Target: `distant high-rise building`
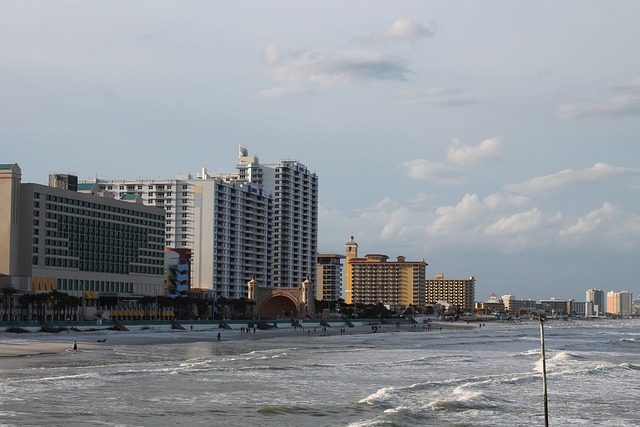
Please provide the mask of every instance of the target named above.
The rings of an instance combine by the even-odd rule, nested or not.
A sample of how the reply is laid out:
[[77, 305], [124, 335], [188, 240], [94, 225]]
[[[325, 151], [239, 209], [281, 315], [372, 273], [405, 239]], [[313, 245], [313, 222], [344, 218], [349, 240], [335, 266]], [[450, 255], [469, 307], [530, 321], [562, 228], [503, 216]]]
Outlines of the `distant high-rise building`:
[[586, 295], [585, 302], [586, 302], [585, 315], [590, 316], [595, 316], [599, 315], [604, 314], [605, 310], [605, 302], [604, 291], [595, 289], [590, 289], [586, 291]]
[[627, 291], [620, 291], [620, 315], [625, 316], [629, 316], [633, 314], [633, 308], [632, 304], [633, 300], [632, 293]]
[[465, 312], [472, 313], [475, 305], [475, 277], [471, 276], [467, 279], [446, 279], [443, 274], [437, 273], [434, 278], [426, 280], [426, 303], [433, 304], [439, 301], [444, 301], [455, 306], [460, 310]]
[[345, 256], [337, 254], [317, 254], [317, 281], [315, 298], [318, 300], [335, 301], [342, 298], [342, 259], [345, 259]]
[[633, 314], [632, 302], [633, 298], [631, 293], [627, 291], [616, 292], [614, 291], [609, 291], [607, 294], [607, 313], [614, 315], [627, 316]]
[[613, 291], [609, 291], [608, 293], [607, 291], [607, 314], [620, 314], [620, 294]]

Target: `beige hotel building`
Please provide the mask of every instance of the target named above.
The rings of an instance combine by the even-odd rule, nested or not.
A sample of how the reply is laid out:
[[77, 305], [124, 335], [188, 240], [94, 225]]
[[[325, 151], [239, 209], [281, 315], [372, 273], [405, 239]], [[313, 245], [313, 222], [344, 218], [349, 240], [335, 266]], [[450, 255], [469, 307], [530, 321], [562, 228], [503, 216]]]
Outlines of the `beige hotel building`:
[[395, 261], [390, 261], [388, 256], [380, 254], [369, 254], [362, 258], [358, 258], [358, 246], [352, 235], [345, 245], [346, 251], [346, 304], [376, 304], [380, 303], [392, 306], [407, 306], [411, 305], [419, 307], [424, 306], [425, 299], [426, 271], [427, 263], [422, 259], [418, 261], [407, 261], [404, 256], [398, 256]]
[[473, 313], [475, 304], [475, 277], [470, 275], [469, 279], [446, 279], [443, 274], [437, 273], [433, 279], [428, 279], [426, 285], [426, 300], [427, 304], [434, 304], [440, 301], [444, 301], [455, 306], [464, 312]]

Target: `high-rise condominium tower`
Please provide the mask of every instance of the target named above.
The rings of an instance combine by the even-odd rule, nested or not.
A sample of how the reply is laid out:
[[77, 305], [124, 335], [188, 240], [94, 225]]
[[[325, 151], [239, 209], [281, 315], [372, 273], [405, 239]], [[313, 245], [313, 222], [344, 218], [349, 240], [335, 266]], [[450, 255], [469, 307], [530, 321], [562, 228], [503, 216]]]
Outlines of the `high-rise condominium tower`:
[[284, 160], [276, 164], [261, 164], [257, 157], [248, 155], [247, 149], [241, 145], [237, 167], [238, 176], [240, 180], [261, 186], [267, 192], [272, 194], [274, 203], [272, 240], [273, 256], [273, 283], [277, 286], [296, 286], [306, 278], [310, 279], [312, 283], [316, 283], [318, 224], [318, 176], [298, 161]]
[[585, 303], [586, 301], [585, 310], [586, 310], [585, 315], [595, 315], [604, 314], [606, 308], [605, 301], [604, 290], [590, 289], [586, 291], [586, 296]]
[[218, 297], [238, 298], [247, 296], [246, 283], [253, 278], [267, 286], [295, 286], [308, 277], [315, 284], [316, 270], [318, 211], [318, 177], [297, 161], [286, 160], [276, 164], [260, 164], [257, 157], [248, 155], [247, 149], [241, 146], [235, 173], [208, 173], [204, 167], [194, 180], [192, 175], [180, 174], [174, 179], [106, 180], [86, 181], [79, 186], [87, 191], [97, 184], [100, 190], [112, 192], [119, 197], [131, 194], [138, 194], [145, 204], [166, 209], [165, 246], [169, 248], [184, 248], [192, 250], [192, 287], [214, 290]]

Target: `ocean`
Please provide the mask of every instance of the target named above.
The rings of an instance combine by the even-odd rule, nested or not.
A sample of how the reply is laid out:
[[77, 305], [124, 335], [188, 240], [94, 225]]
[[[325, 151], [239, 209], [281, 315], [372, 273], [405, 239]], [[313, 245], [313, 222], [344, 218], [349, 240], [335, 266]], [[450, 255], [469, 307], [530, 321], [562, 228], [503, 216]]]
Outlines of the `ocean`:
[[[104, 346], [80, 346], [77, 354], [69, 350], [59, 354], [0, 358], [0, 426], [263, 426], [489, 426], [544, 425], [539, 323], [520, 323], [475, 325], [462, 330], [442, 329], [390, 332], [396, 327], [385, 324], [383, 333], [341, 334], [338, 327], [329, 328], [327, 334], [306, 330], [268, 339], [269, 330], [227, 340], [236, 332], [225, 331], [221, 341], [167, 343], [153, 344], [153, 332], [141, 333], [146, 344], [117, 343], [113, 334]], [[545, 326], [549, 420], [551, 426], [640, 426], [640, 320], [549, 321]], [[11, 337], [3, 331], [0, 341], [35, 339], [29, 336]]]

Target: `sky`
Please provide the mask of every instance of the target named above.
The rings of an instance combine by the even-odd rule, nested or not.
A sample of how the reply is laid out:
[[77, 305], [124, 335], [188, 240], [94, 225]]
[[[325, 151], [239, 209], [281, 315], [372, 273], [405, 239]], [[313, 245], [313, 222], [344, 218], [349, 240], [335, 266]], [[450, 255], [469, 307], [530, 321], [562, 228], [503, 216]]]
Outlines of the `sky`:
[[178, 173], [234, 172], [240, 143], [265, 164], [293, 158], [319, 175], [319, 252], [344, 254], [344, 245], [353, 235], [362, 255], [374, 253], [426, 260], [428, 278], [442, 272], [446, 278], [476, 277], [476, 301], [486, 301], [491, 293], [525, 299], [569, 298], [584, 301], [587, 288], [640, 293], [640, 131], [640, 1], [400, 1], [355, 0], [235, 1], [58, 1], [0, 0], [0, 163], [19, 163], [24, 181], [46, 184], [50, 172], [71, 172], [83, 179], [175, 178]]

